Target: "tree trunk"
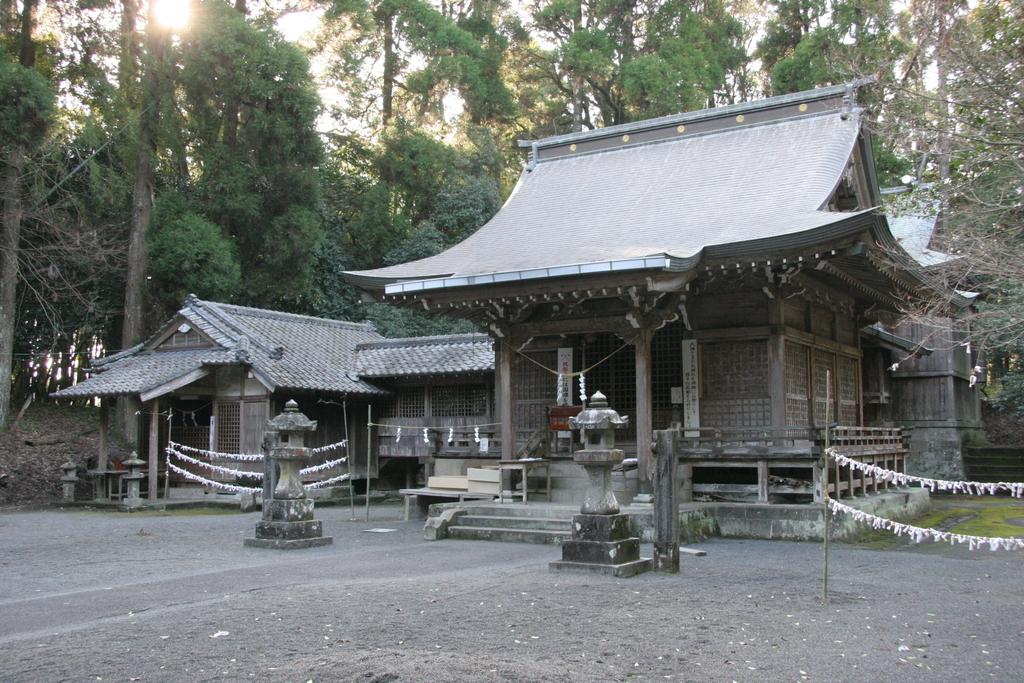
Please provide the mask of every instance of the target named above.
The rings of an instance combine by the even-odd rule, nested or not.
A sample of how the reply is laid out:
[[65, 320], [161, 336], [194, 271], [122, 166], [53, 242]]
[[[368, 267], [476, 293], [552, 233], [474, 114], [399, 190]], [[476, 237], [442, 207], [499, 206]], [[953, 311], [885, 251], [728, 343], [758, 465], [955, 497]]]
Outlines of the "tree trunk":
[[137, 95], [136, 91], [139, 62], [141, 54], [137, 25], [139, 7], [138, 0], [122, 0], [121, 29], [121, 51], [118, 68], [118, 87], [126, 101], [131, 106], [137, 105]]
[[[583, 90], [584, 80], [582, 74], [571, 74], [572, 84], [572, 132], [578, 132], [582, 131], [583, 111]], [[577, 0], [574, 5], [573, 18], [573, 32], [574, 34], [582, 30], [582, 0]], [[605, 125], [609, 125], [606, 120]]]
[[[18, 261], [23, 213], [21, 178], [25, 162], [26, 150], [23, 145], [16, 145], [6, 157], [0, 196], [3, 202], [1, 247], [0, 254], [0, 430], [5, 428], [9, 419], [12, 383], [14, 332], [17, 320], [16, 304], [17, 306]], [[19, 63], [26, 68], [32, 68], [35, 63], [35, 44], [33, 40], [36, 0], [24, 0], [20, 22], [19, 49]]]
[[383, 25], [384, 51], [383, 82], [382, 89], [382, 127], [387, 127], [393, 116], [393, 100], [395, 81], [397, 77], [397, 56], [395, 52], [394, 37], [394, 15], [390, 13], [384, 17]]
[[[122, 348], [129, 348], [143, 339], [146, 278], [146, 251], [145, 240], [153, 208], [155, 182], [153, 160], [156, 144], [156, 129], [161, 103], [159, 71], [166, 43], [166, 32], [159, 29], [151, 2], [147, 20], [145, 60], [142, 79], [142, 109], [140, 113], [137, 154], [133, 192], [132, 217], [128, 243], [128, 268], [126, 273], [124, 316], [122, 330]], [[132, 444], [137, 438], [136, 402], [124, 399], [121, 403], [120, 425], [126, 439]]]
[[6, 426], [10, 411], [12, 382], [14, 333], [16, 325], [16, 294], [18, 278], [18, 256], [22, 215], [21, 189], [20, 182], [24, 161], [25, 149], [19, 146], [12, 150], [5, 161], [2, 186], [3, 218], [2, 249], [0, 253], [0, 431]]

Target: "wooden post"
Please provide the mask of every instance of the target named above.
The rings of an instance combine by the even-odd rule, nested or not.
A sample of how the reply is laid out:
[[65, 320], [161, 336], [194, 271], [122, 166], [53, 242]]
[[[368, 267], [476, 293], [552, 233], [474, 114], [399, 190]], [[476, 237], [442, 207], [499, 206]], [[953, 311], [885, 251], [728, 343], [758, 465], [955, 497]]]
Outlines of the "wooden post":
[[503, 338], [496, 341], [496, 349], [497, 359], [496, 367], [498, 371], [498, 406], [501, 440], [501, 460], [513, 460], [515, 456], [515, 438], [516, 430], [512, 383], [512, 372], [513, 350], [510, 340]]
[[681, 502], [693, 502], [693, 465], [688, 463], [681, 463], [679, 467], [681, 475], [680, 490], [680, 496]]
[[645, 328], [636, 331], [633, 341], [635, 352], [635, 416], [638, 468], [638, 489], [641, 495], [651, 491], [652, 458], [651, 442], [653, 437], [653, 425], [651, 395], [651, 341], [653, 334], [650, 329]]
[[767, 504], [769, 501], [769, 469], [767, 460], [760, 460], [757, 462], [758, 482], [758, 504]]
[[676, 479], [678, 460], [678, 440], [680, 432], [676, 430], [659, 430], [656, 434], [657, 443], [654, 472], [654, 521], [655, 527], [654, 550], [654, 571], [670, 573], [679, 573], [679, 522], [678, 489]]
[[160, 403], [159, 399], [154, 399], [150, 404], [149, 443], [148, 472], [148, 491], [147, 495], [150, 503], [154, 503], [157, 497], [158, 489], [159, 434], [160, 408]]
[[781, 430], [780, 436], [785, 434], [784, 429], [787, 425], [786, 406], [785, 365], [785, 337], [781, 335], [772, 335], [769, 340], [769, 366], [770, 370], [769, 389], [771, 400], [771, 419], [773, 428]]
[[96, 470], [104, 471], [108, 468], [109, 454], [109, 417], [108, 398], [102, 398], [99, 410], [99, 449]]

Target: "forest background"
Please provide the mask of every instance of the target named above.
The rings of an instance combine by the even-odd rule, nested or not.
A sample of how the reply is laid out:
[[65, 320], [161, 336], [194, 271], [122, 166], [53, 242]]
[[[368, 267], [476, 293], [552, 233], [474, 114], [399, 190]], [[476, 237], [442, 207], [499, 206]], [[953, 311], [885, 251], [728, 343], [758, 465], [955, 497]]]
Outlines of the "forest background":
[[[0, 267], [0, 379], [0, 429], [25, 401], [77, 381], [92, 357], [135, 345], [182, 305], [185, 295], [350, 320], [370, 320], [388, 337], [466, 331], [465, 324], [364, 302], [339, 274], [428, 256], [462, 240], [490, 218], [513, 187], [523, 162], [515, 142], [871, 77], [875, 78], [860, 100], [869, 108], [881, 184], [917, 188], [899, 197], [904, 212], [943, 210], [938, 245], [962, 257], [932, 274], [946, 286], [985, 292], [977, 311], [963, 322], [984, 345], [1002, 390], [992, 396], [1010, 406], [1024, 406], [1020, 353], [1024, 335], [1024, 264], [1021, 215], [1024, 205], [1024, 4], [1019, 0], [521, 0], [112, 0], [0, 0], [0, 197], [3, 203]], [[907, 303], [908, 313], [941, 314], [948, 302], [941, 296]]]

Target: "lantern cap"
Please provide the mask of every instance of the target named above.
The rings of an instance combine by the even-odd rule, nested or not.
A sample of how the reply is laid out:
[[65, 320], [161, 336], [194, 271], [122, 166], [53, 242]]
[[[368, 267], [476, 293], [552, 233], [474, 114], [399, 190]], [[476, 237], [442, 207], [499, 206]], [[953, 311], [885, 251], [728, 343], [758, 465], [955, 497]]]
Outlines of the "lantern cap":
[[627, 416], [622, 416], [615, 410], [609, 407], [607, 399], [599, 390], [591, 396], [588, 406], [577, 415], [569, 418], [569, 426], [573, 429], [584, 430], [621, 429], [628, 426], [629, 420]]
[[315, 431], [317, 427], [317, 422], [311, 420], [305, 415], [299, 411], [297, 401], [290, 400], [285, 403], [284, 411], [272, 419], [268, 421], [268, 427], [273, 430], [281, 432]]

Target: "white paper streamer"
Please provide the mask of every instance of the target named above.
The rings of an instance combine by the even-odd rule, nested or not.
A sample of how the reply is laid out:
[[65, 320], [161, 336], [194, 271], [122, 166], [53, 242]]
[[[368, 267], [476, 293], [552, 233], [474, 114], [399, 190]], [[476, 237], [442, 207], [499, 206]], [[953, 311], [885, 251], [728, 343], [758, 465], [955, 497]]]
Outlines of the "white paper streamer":
[[450, 446], [453, 442], [454, 438], [454, 429], [453, 427], [449, 427], [449, 429], [447, 438], [447, 442]]
[[210, 458], [224, 459], [242, 461], [259, 461], [263, 460], [263, 454], [240, 454], [224, 453], [206, 450], [184, 445], [173, 441], [168, 441], [168, 447], [172, 447], [178, 451], [186, 451]]
[[241, 492], [250, 491], [254, 492], [263, 490], [261, 488], [240, 486], [211, 480], [205, 478], [179, 467], [168, 459], [167, 463], [167, 467], [188, 479], [213, 488], [217, 488], [232, 492]]
[[396, 444], [400, 440], [402, 433], [402, 428], [398, 426], [395, 436], [395, 440]]
[[478, 444], [480, 443], [480, 438], [479, 427], [474, 427], [474, 442]]
[[837, 452], [833, 447], [826, 452], [840, 465], [851, 467], [880, 480], [904, 486], [914, 484], [933, 492], [942, 491], [972, 495], [994, 495], [1003, 491], [1009, 492], [1014, 498], [1024, 498], [1024, 482], [984, 482], [941, 480], [904, 474], [853, 459]]
[[585, 404], [587, 399], [585, 375], [581, 372], [579, 376], [579, 396], [581, 403]]
[[346, 448], [348, 444], [348, 440], [342, 440], [342, 441], [327, 445], [310, 449], [312, 454], [317, 454], [340, 448]]
[[910, 536], [916, 544], [926, 540], [937, 542], [948, 542], [952, 545], [967, 544], [972, 551], [988, 546], [991, 551], [1024, 549], [1024, 539], [1015, 537], [1007, 538], [975, 536], [942, 531], [935, 529], [918, 527], [882, 518], [844, 504], [829, 498], [828, 503], [834, 516], [840, 513], [851, 515], [857, 522], [869, 524], [876, 530], [887, 530], [899, 536]]
[[300, 474], [305, 475], [314, 473], [330, 469], [340, 464], [347, 462], [347, 457], [343, 457], [338, 459], [307, 467], [300, 470]]
[[429, 429], [425, 428], [422, 431], [422, 436], [424, 444], [429, 444], [430, 443], [428, 435], [428, 430]]
[[262, 479], [264, 475], [262, 472], [254, 471], [245, 471], [224, 467], [191, 457], [168, 446], [165, 450], [169, 458], [172, 455], [185, 462], [230, 476], [241, 477], [250, 477]]
[[337, 482], [347, 480], [350, 474], [346, 473], [341, 475], [313, 483], [304, 485], [308, 489], [318, 489]]

